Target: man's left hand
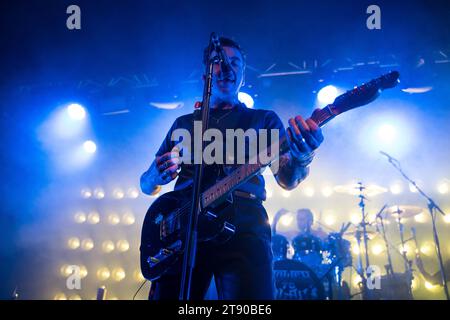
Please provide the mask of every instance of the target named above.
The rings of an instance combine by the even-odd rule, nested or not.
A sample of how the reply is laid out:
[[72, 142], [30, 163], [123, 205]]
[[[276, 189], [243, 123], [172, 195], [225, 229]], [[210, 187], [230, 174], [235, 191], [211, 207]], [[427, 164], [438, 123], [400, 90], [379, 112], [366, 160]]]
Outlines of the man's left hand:
[[301, 159], [309, 155], [320, 146], [324, 139], [322, 132], [320, 128], [314, 120], [310, 119], [305, 120], [299, 115], [294, 118], [289, 119], [289, 126], [287, 130], [288, 139], [290, 143], [292, 156], [296, 158]]

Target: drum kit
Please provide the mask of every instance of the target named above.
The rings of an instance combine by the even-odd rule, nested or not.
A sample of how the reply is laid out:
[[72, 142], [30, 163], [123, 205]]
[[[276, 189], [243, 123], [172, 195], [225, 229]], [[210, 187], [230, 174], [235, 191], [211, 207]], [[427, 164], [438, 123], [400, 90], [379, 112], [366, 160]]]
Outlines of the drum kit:
[[[339, 232], [332, 232], [324, 239], [317, 237], [312, 232], [302, 233], [292, 239], [291, 244], [286, 237], [276, 232], [276, 227], [273, 228], [272, 246], [274, 257], [274, 273], [276, 292], [276, 299], [289, 300], [348, 300], [360, 294], [363, 300], [406, 300], [413, 299], [412, 292], [412, 262], [408, 258], [405, 248], [406, 242], [412, 239], [405, 239], [404, 228], [404, 219], [415, 217], [423, 212], [422, 208], [410, 206], [384, 206], [378, 213], [375, 219], [369, 219], [365, 209], [365, 203], [368, 198], [388, 191], [383, 188], [375, 185], [366, 187], [361, 183], [336, 187], [334, 191], [359, 197], [361, 216], [360, 222], [355, 224], [351, 223], [344, 224]], [[381, 237], [384, 241], [387, 260], [385, 275], [381, 276], [381, 271], [375, 269], [370, 263], [369, 250], [369, 242], [376, 237]], [[360, 280], [358, 284], [359, 292], [353, 295], [347, 282], [343, 280], [343, 272], [348, 268], [354, 268]], [[386, 219], [390, 219], [396, 222], [400, 240], [400, 246], [391, 245], [386, 234]], [[403, 272], [394, 272], [391, 253], [394, 249], [404, 261]], [[351, 242], [343, 237], [354, 238], [359, 253], [354, 267], [351, 252]], [[274, 224], [288, 211], [283, 210], [274, 220]], [[378, 279], [378, 286], [372, 281], [376, 275]], [[289, 256], [289, 248], [293, 248], [293, 254]], [[351, 226], [352, 230], [347, 231]]]

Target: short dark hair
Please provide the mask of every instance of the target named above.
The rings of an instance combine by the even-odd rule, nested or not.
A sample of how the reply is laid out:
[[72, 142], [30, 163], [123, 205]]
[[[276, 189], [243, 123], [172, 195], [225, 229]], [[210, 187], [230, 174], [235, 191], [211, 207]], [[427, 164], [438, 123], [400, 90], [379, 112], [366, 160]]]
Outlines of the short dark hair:
[[314, 221], [314, 216], [311, 210], [306, 208], [301, 208], [303, 209], [298, 209], [297, 212], [297, 217], [301, 215], [302, 214], [306, 214], [307, 217], [313, 221]]
[[[243, 60], [243, 61], [245, 65], [246, 57], [245, 52], [237, 42], [229, 38], [225, 37], [219, 37], [219, 41], [222, 46], [231, 47], [236, 49], [241, 53]], [[208, 53], [208, 46], [204, 48], [203, 55], [203, 64], [206, 65], [209, 58]]]

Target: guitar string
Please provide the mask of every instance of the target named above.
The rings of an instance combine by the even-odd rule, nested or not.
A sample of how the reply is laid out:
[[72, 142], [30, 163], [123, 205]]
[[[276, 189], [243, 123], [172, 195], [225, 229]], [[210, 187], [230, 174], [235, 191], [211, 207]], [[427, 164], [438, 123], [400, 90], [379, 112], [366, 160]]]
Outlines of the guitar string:
[[[177, 210], [175, 215], [166, 220], [165, 221], [169, 223], [173, 221], [186, 212], [184, 212], [192, 203], [192, 201], [190, 201], [187, 203], [182, 207], [178, 209]], [[232, 179], [232, 175], [226, 177], [219, 183], [223, 183], [226, 179], [227, 181]], [[202, 199], [204, 198], [204, 194], [210, 189], [207, 189], [202, 195]], [[238, 168], [237, 170], [239, 170]]]
[[[170, 223], [185, 213], [184, 211], [190, 206], [192, 205], [192, 201], [187, 202], [184, 206], [180, 208], [175, 211], [177, 213], [173, 215], [173, 216], [166, 220], [165, 221], [165, 222]], [[219, 183], [224, 183], [227, 179], [227, 182], [232, 179], [233, 175], [231, 175], [226, 177]], [[202, 199], [204, 198], [204, 194], [210, 189], [207, 189], [202, 195]], [[241, 169], [237, 169], [236, 171], [240, 170]], [[254, 173], [255, 171], [251, 172]]]

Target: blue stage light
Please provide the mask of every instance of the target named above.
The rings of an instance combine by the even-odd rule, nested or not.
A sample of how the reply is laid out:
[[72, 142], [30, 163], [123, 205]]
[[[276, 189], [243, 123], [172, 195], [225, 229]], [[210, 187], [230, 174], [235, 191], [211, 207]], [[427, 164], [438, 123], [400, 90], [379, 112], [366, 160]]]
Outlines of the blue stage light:
[[238, 98], [240, 102], [245, 104], [248, 108], [253, 108], [254, 106], [254, 101], [251, 95], [248, 94], [244, 92], [239, 92], [238, 94]]
[[85, 108], [79, 104], [75, 103], [71, 103], [73, 104], [68, 105], [67, 110], [69, 115], [71, 119], [76, 120], [81, 120], [85, 118], [86, 114]]
[[331, 85], [328, 85], [320, 90], [318, 93], [317, 97], [320, 103], [327, 104], [327, 105], [332, 103], [338, 95], [338, 89], [335, 87]]
[[86, 153], [92, 154], [96, 152], [97, 147], [95, 143], [91, 140], [90, 140], [83, 142], [83, 148]]

